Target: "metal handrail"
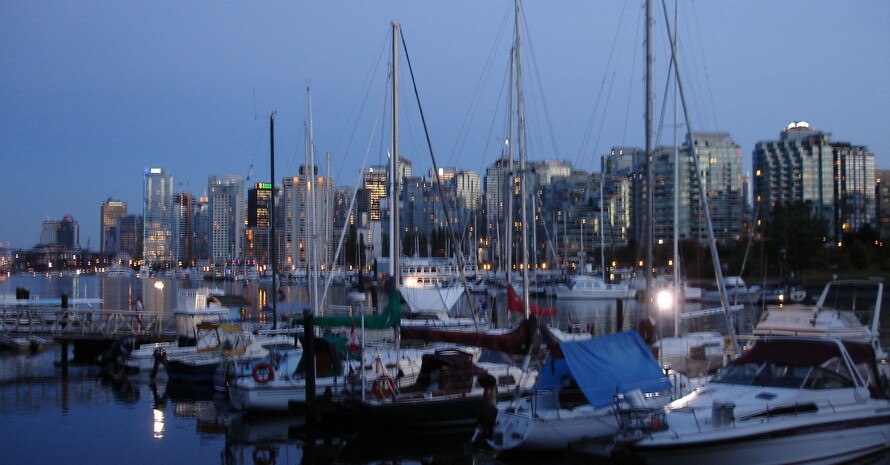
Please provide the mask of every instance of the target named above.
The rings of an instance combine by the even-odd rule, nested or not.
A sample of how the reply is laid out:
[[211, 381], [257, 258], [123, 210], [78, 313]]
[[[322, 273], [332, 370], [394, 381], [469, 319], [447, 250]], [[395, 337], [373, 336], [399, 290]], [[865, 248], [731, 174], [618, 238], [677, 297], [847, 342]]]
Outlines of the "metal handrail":
[[1, 307], [0, 312], [0, 333], [41, 334], [56, 336], [73, 335], [89, 337], [110, 337], [126, 335], [137, 335], [155, 337], [175, 334], [175, 320], [173, 315], [154, 312], [127, 310], [102, 310], [73, 308]]

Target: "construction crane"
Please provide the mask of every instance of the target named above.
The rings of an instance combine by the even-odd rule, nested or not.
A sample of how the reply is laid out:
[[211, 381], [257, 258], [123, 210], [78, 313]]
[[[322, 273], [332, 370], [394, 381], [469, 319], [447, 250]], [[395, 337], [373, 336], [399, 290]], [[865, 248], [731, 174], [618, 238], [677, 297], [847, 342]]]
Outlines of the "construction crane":
[[245, 181], [246, 182], [250, 180], [250, 177], [254, 168], [254, 166], [252, 163], [249, 168], [248, 172], [246, 176]]

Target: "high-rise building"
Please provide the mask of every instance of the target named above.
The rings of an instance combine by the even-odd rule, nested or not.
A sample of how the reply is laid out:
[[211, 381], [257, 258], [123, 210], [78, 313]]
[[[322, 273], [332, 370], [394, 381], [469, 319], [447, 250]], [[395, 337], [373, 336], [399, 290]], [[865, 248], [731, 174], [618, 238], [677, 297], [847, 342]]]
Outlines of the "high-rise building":
[[[346, 225], [351, 225], [356, 224], [356, 209], [357, 203], [353, 200], [356, 193], [354, 188], [345, 186], [341, 186], [336, 188], [333, 195], [334, 199], [333, 217], [335, 234], [338, 230]], [[350, 206], [353, 209], [350, 211]]]
[[446, 183], [454, 179], [457, 173], [457, 169], [453, 167], [439, 167], [437, 172], [432, 167], [429, 171], [428, 176], [432, 181], [440, 181]]
[[[518, 218], [519, 201], [516, 197], [519, 192], [519, 184], [520, 178], [518, 174], [519, 163], [506, 157], [502, 157], [486, 169], [484, 180], [485, 191], [484, 202], [487, 236], [496, 238], [496, 242], [489, 247], [489, 260], [497, 260], [505, 262], [505, 253], [514, 253], [515, 246], [518, 244], [514, 233]], [[509, 229], [505, 223], [508, 201], [510, 197], [513, 205], [512, 212], [515, 219]], [[511, 263], [516, 263], [514, 259]]]
[[174, 262], [179, 266], [191, 266], [196, 263], [195, 248], [195, 204], [193, 196], [189, 193], [179, 193], [174, 196], [173, 207], [173, 219], [172, 250]]
[[195, 256], [198, 263], [205, 264], [209, 261], [210, 255], [210, 233], [211, 229], [210, 224], [209, 197], [199, 197], [195, 203], [194, 216], [195, 244], [194, 242]]
[[874, 155], [864, 146], [855, 146], [845, 142], [833, 142], [832, 146], [837, 183], [835, 196], [838, 204], [836, 209], [837, 215], [835, 222], [838, 226], [838, 237], [844, 233], [855, 232], [867, 225], [874, 226], [876, 218], [875, 184], [876, 180]]
[[270, 228], [272, 193], [272, 185], [268, 183], [256, 183], [253, 188], [248, 191], [247, 216], [247, 224], [249, 227]]
[[173, 180], [167, 169], [161, 168], [149, 168], [144, 171], [143, 236], [143, 260], [145, 265], [149, 267], [168, 267], [173, 263], [172, 244], [173, 219], [172, 214], [172, 196]]
[[[653, 174], [653, 203], [651, 225], [645, 198], [638, 197], [634, 207], [637, 231], [645, 234], [648, 227], [653, 227], [653, 242], [658, 243], [669, 243], [673, 240], [674, 228], [674, 192], [679, 194], [677, 209], [679, 240], [695, 239], [704, 243], [708, 242], [708, 230], [705, 220], [692, 148], [694, 148], [700, 163], [699, 169], [704, 183], [715, 240], [721, 244], [731, 244], [741, 240], [744, 217], [742, 186], [742, 160], [740, 148], [726, 132], [693, 132], [691, 146], [688, 139], [685, 145], [677, 150], [679, 160], [675, 160], [675, 147], [658, 147], [652, 152]], [[633, 180], [646, 183], [645, 164], [639, 166]], [[679, 162], [679, 178], [675, 180], [675, 169]], [[638, 236], [639, 243], [645, 243], [645, 236]]]
[[140, 260], [143, 255], [143, 236], [144, 230], [143, 223], [143, 219], [141, 215], [129, 215], [118, 219], [116, 225], [116, 236], [115, 240], [118, 245], [118, 258], [122, 260], [128, 260], [122, 264], [132, 265], [129, 261]]
[[881, 239], [886, 240], [890, 239], [890, 171], [886, 170], [875, 170], [875, 176], [876, 178], [875, 187], [876, 221], [876, 228]]
[[834, 193], [832, 152], [829, 139], [831, 134], [814, 129], [805, 122], [792, 122], [781, 132], [779, 140], [761, 141], [756, 144], [753, 154], [753, 167], [754, 171], [753, 188], [756, 218], [767, 218], [774, 206], [796, 202], [812, 202], [813, 214], [830, 222], [833, 218]]
[[609, 154], [602, 163], [602, 171], [606, 174], [604, 190], [614, 194], [613, 185], [625, 181], [629, 181], [631, 186], [630, 191], [630, 196], [626, 198], [624, 204], [631, 219], [627, 224], [634, 240], [639, 244], [645, 244], [647, 232], [651, 225], [646, 202], [648, 193], [646, 181], [646, 154], [644, 149], [638, 147], [624, 146], [617, 146], [612, 148]]
[[242, 246], [243, 230], [245, 223], [245, 203], [244, 180], [242, 175], [209, 176], [208, 183], [209, 243], [210, 261], [216, 265], [230, 264], [240, 259], [243, 253]]
[[249, 262], [254, 261], [260, 264], [271, 264], [271, 251], [270, 247], [272, 194], [273, 194], [272, 185], [268, 183], [258, 183], [248, 191], [247, 212], [247, 228], [245, 229], [244, 246], [245, 251], [244, 256]]
[[383, 166], [375, 166], [367, 169], [364, 174], [364, 179], [363, 188], [367, 190], [370, 195], [370, 221], [380, 221], [381, 217], [380, 208], [380, 200], [386, 197], [388, 192], [388, 183], [389, 177], [387, 168]]
[[481, 207], [482, 192], [481, 187], [481, 180], [478, 174], [472, 171], [462, 170], [456, 174], [454, 181], [456, 193], [458, 200], [458, 206], [466, 211], [478, 213]]
[[333, 241], [333, 191], [333, 180], [317, 175], [318, 167], [300, 166], [300, 176], [283, 180], [285, 215], [291, 220], [286, 222], [284, 235], [286, 256], [285, 263], [295, 269], [309, 270], [314, 263], [321, 269], [330, 265], [336, 245]]
[[39, 247], [67, 250], [76, 250], [80, 248], [79, 241], [79, 225], [72, 215], [65, 215], [62, 220], [43, 220]]
[[107, 201], [102, 203], [100, 207], [100, 252], [104, 254], [115, 254], [118, 250], [118, 244], [115, 242], [116, 234], [114, 230], [117, 224], [117, 219], [127, 216], [127, 203], [109, 198]]

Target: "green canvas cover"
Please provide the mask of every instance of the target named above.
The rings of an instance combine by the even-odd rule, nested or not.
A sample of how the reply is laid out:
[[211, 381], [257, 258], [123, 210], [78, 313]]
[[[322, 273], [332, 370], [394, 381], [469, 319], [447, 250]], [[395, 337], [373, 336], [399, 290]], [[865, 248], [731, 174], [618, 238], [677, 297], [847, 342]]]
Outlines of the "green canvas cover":
[[[347, 316], [332, 316], [328, 317], [322, 316], [314, 318], [314, 325], [320, 327], [349, 327], [364, 328], [369, 330], [390, 329], [400, 326], [401, 312], [401, 294], [397, 291], [393, 291], [387, 306], [383, 312], [364, 316], [364, 324], [361, 315]], [[292, 326], [301, 326], [305, 323], [303, 317], [297, 317], [292, 319]]]

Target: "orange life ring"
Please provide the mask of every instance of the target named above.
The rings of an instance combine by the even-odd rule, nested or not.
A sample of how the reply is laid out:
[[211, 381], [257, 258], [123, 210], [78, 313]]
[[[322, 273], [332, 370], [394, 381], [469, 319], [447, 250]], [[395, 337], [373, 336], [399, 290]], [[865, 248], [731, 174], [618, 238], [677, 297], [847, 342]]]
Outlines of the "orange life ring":
[[390, 376], [384, 374], [375, 379], [372, 387], [372, 391], [378, 399], [382, 400], [392, 395], [395, 390], [395, 384], [393, 380]]
[[266, 362], [261, 362], [256, 364], [252, 370], [252, 375], [257, 383], [264, 384], [274, 379], [274, 367], [270, 363]]

